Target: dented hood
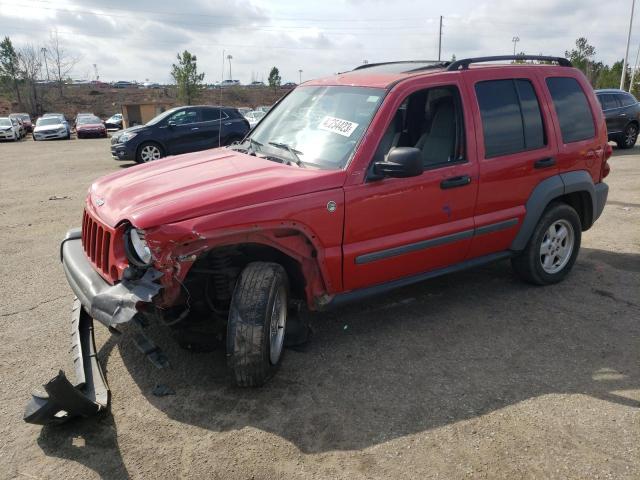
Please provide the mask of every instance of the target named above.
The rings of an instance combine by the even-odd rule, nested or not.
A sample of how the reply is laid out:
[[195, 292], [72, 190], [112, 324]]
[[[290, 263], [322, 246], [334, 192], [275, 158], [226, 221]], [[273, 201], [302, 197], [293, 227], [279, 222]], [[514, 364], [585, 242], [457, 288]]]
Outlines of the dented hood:
[[91, 186], [88, 202], [103, 222], [113, 227], [125, 219], [138, 228], [147, 228], [200, 216], [339, 187], [343, 185], [346, 173], [341, 170], [322, 170], [286, 165], [223, 148], [171, 157], [133, 167], [101, 178]]

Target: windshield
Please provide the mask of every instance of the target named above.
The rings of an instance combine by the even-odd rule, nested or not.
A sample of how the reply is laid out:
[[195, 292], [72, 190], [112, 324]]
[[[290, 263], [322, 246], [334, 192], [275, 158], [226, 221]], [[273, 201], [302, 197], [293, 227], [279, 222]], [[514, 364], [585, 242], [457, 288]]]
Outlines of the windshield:
[[19, 115], [17, 116], [23, 120], [31, 121], [30, 120], [30, 116], [27, 114], [18, 114]]
[[61, 119], [59, 118], [53, 117], [50, 117], [46, 118], [42, 118], [38, 119], [37, 124], [37, 126], [56, 125], [61, 124]]
[[12, 121], [6, 118], [1, 118], [0, 121], [0, 126], [12, 126]]
[[81, 125], [86, 124], [99, 124], [103, 122], [96, 116], [90, 116], [84, 115], [80, 117], [79, 117], [77, 121], [77, 124]]
[[170, 115], [180, 108], [178, 107], [171, 109], [161, 113], [145, 124], [148, 125], [153, 125], [157, 124], [168, 117]]
[[340, 169], [346, 166], [379, 106], [384, 94], [384, 89], [342, 86], [307, 86], [297, 88], [284, 98], [281, 103], [264, 118], [251, 135], [252, 140], [264, 146], [263, 150], [269, 149], [270, 153], [283, 155], [283, 146], [287, 151], [284, 155], [295, 153], [301, 162], [331, 169]]

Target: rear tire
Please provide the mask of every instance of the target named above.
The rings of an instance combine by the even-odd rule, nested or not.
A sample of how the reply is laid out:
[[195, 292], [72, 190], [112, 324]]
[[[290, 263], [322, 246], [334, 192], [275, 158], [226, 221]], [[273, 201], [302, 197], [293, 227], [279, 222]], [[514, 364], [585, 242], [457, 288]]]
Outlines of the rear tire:
[[634, 147], [636, 143], [638, 136], [638, 125], [631, 123], [625, 129], [623, 134], [617, 142], [618, 147], [622, 149], [629, 149]]
[[581, 240], [581, 221], [575, 210], [569, 205], [562, 203], [552, 203], [547, 208], [540, 219], [525, 249], [518, 255], [511, 260], [512, 266], [518, 276], [525, 281], [537, 285], [549, 285], [562, 281], [571, 270], [579, 252]]
[[228, 365], [233, 373], [236, 385], [244, 387], [262, 386], [277, 371], [282, 357], [286, 325], [289, 288], [287, 275], [283, 267], [277, 263], [256, 262], [248, 264], [240, 275], [233, 292], [228, 319], [227, 338], [227, 351]]

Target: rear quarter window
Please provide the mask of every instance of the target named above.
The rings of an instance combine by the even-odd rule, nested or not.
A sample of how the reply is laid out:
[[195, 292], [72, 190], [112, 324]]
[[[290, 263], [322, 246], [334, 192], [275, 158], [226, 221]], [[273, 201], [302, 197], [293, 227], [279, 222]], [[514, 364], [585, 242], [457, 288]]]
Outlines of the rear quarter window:
[[545, 80], [552, 98], [557, 116], [560, 124], [560, 128], [564, 144], [589, 139], [595, 137], [595, 126], [591, 110], [586, 96], [580, 85], [576, 79], [567, 77], [550, 77]]

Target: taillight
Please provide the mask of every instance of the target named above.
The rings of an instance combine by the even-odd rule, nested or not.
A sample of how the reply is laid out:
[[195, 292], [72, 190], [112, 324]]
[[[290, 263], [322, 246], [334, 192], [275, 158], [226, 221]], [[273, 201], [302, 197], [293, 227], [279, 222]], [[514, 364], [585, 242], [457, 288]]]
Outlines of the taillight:
[[609, 175], [610, 171], [610, 167], [608, 163], [608, 159], [612, 156], [613, 150], [610, 144], [607, 143], [605, 147], [604, 152], [603, 161], [601, 171], [601, 179], [603, 179]]

